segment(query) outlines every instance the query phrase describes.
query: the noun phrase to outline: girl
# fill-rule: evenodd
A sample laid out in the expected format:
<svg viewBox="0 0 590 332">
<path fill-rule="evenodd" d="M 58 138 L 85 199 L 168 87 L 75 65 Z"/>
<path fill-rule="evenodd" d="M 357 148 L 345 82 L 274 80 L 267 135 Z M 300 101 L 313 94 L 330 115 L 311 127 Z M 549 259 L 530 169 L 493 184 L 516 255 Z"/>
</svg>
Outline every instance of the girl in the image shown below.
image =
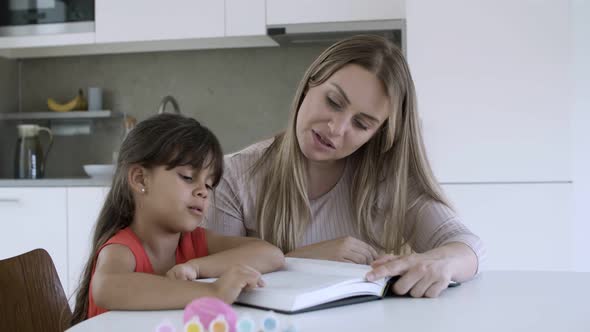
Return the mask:
<svg viewBox="0 0 590 332">
<path fill-rule="evenodd" d="M 229 235 L 247 235 L 260 237 L 282 248 L 287 256 L 337 260 L 373 265 L 374 270 L 367 275 L 367 280 L 387 276 L 401 276 L 393 288 L 396 293 L 431 297 L 438 296 L 451 280 L 464 281 L 473 277 L 484 252 L 480 240 L 462 224 L 452 209 L 433 175 L 427 159 L 420 131 L 414 86 L 407 63 L 401 51 L 390 42 L 382 37 L 363 35 L 337 42 L 322 53 L 311 65 L 303 77 L 293 100 L 290 119 L 285 131 L 271 140 L 257 143 L 226 158 L 226 171 L 219 186 L 214 204 L 218 213 L 209 215 L 208 226 Z M 395 254 L 380 257 L 384 253 Z"/>
<path fill-rule="evenodd" d="M 87 263 L 76 301 L 72 322 L 74 324 L 109 310 L 145 310 L 182 308 L 193 299 L 202 296 L 215 296 L 229 303 L 233 302 L 244 287 L 264 286 L 259 274 L 279 269 L 284 264 L 284 257 L 279 249 L 261 240 L 245 238 L 221 236 L 199 227 L 208 208 L 209 200 L 222 175 L 223 157 L 220 145 L 216 137 L 196 120 L 175 114 L 161 114 L 143 121 L 127 136 L 122 145 L 112 186 L 98 219 L 93 240 L 93 251 Z M 210 284 L 191 282 L 196 278 L 220 277 L 215 283 Z"/>
</svg>

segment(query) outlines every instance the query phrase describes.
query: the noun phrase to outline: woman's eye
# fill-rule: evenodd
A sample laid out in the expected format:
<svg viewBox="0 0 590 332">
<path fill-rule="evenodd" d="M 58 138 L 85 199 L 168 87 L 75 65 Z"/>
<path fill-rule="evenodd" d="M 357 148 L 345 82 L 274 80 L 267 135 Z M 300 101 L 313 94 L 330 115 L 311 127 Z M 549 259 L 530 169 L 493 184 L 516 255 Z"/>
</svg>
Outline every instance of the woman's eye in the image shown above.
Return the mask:
<svg viewBox="0 0 590 332">
<path fill-rule="evenodd" d="M 339 104 L 331 98 L 329 96 L 327 99 L 327 102 L 332 108 L 339 109 L 341 108 Z"/>
<path fill-rule="evenodd" d="M 367 130 L 369 128 L 363 124 L 363 123 L 358 120 L 354 120 L 355 125 L 359 128 L 363 130 Z"/>
</svg>

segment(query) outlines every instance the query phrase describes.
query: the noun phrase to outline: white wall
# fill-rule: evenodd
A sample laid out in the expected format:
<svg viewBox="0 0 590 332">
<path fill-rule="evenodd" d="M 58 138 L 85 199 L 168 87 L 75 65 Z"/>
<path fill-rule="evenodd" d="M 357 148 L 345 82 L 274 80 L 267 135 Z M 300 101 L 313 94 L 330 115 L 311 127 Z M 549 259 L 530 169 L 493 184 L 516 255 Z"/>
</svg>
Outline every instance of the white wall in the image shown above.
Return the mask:
<svg viewBox="0 0 590 332">
<path fill-rule="evenodd" d="M 431 160 L 436 174 L 441 182 L 506 182 L 571 181 L 570 125 L 571 81 L 569 68 L 571 60 L 569 4 L 562 0 L 495 0 L 447 0 L 443 1 L 413 0 L 407 1 L 408 57 L 417 87 L 419 105 Z"/>
<path fill-rule="evenodd" d="M 590 212 L 589 208 L 590 204 L 590 0 L 571 0 L 573 16 L 572 24 L 573 40 L 573 76 L 575 84 L 574 89 L 574 112 L 573 121 L 574 137 L 574 165 L 573 169 L 575 202 L 574 217 L 574 223 L 576 231 L 574 242 L 576 253 L 576 264 L 581 270 L 590 271 Z"/>
<path fill-rule="evenodd" d="M 573 43 L 571 2 L 562 0 L 449 0 L 443 1 L 407 0 L 407 32 L 408 58 L 416 85 L 426 144 L 435 173 L 466 222 L 487 243 L 489 263 L 484 269 L 564 270 L 583 270 L 583 241 L 588 235 L 588 223 L 582 220 L 582 208 L 574 219 L 574 203 L 584 199 L 579 190 L 575 194 L 573 181 L 587 175 L 588 166 L 583 170 L 580 155 L 589 150 L 588 145 L 573 145 L 574 137 L 578 143 L 589 129 L 587 106 L 578 106 L 575 114 L 582 124 L 573 123 L 574 87 L 572 71 Z M 587 83 L 580 74 L 576 87 L 587 92 Z M 586 67 L 588 60 L 581 55 L 578 68 Z M 590 20 L 587 15 L 576 12 L 578 21 Z M 587 8 L 589 2 L 581 0 L 577 7 Z M 576 37 L 579 45 L 584 37 Z M 578 93 L 578 105 L 583 97 Z M 575 30 L 582 33 L 582 26 Z"/>
</svg>

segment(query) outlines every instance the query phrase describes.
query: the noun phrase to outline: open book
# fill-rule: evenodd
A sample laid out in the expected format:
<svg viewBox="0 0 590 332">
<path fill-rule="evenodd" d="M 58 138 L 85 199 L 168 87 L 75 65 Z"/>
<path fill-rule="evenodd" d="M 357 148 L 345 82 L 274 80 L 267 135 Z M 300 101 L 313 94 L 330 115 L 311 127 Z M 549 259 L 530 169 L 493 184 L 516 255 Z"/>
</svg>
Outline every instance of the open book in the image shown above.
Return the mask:
<svg viewBox="0 0 590 332">
<path fill-rule="evenodd" d="M 265 287 L 243 291 L 237 299 L 236 303 L 289 314 L 315 310 L 378 299 L 383 296 L 387 288 L 387 279 L 370 282 L 365 280 L 365 274 L 371 270 L 370 266 L 321 260 L 294 258 L 286 258 L 286 265 L 282 270 L 266 274 L 262 277 L 266 283 Z M 213 281 L 216 279 L 196 280 L 199 281 Z"/>
</svg>

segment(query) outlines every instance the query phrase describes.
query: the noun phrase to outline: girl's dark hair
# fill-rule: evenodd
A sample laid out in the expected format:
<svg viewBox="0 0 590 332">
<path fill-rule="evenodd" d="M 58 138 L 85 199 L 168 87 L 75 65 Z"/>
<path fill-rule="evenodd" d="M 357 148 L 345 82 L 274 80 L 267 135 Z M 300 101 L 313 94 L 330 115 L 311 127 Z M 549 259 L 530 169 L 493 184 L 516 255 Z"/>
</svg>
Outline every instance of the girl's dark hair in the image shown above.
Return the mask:
<svg viewBox="0 0 590 332">
<path fill-rule="evenodd" d="M 164 113 L 149 118 L 141 122 L 129 134 L 122 143 L 112 184 L 95 226 L 91 253 L 85 266 L 76 298 L 76 303 L 71 322 L 72 326 L 86 319 L 89 305 L 89 288 L 98 249 L 120 230 L 130 225 L 134 217 L 135 206 L 131 190 L 128 181 L 128 172 L 131 165 L 139 165 L 149 169 L 159 166 L 166 166 L 167 170 L 179 166 L 189 165 L 197 169 L 212 168 L 214 175 L 213 184 L 214 188 L 220 181 L 223 170 L 223 153 L 219 142 L 215 135 L 207 128 L 203 126 L 195 119 L 176 114 L 168 114 Z"/>
</svg>

